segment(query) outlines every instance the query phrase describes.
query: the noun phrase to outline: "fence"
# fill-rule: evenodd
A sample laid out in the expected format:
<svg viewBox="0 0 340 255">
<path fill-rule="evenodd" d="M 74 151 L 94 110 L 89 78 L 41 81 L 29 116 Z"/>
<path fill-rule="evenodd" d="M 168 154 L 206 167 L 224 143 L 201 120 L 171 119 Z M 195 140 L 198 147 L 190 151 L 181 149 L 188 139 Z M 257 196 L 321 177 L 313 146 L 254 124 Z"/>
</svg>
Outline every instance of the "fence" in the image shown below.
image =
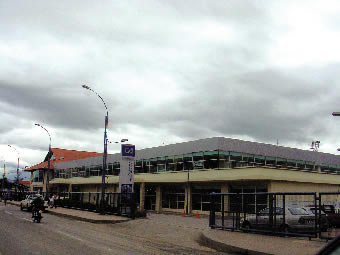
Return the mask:
<svg viewBox="0 0 340 255">
<path fill-rule="evenodd" d="M 314 208 L 319 208 L 317 193 L 221 193 L 217 194 L 213 193 L 210 196 L 211 205 L 210 212 L 209 224 L 211 228 L 227 230 L 276 234 L 279 235 L 287 235 L 302 236 L 312 238 L 318 237 L 323 231 L 327 231 L 329 226 L 328 221 L 325 215 Z"/>
<path fill-rule="evenodd" d="M 326 215 L 329 224 L 329 228 L 327 232 L 322 231 L 321 230 L 319 235 L 321 239 L 333 239 L 335 236 L 340 234 L 340 192 L 320 192 L 319 195 L 319 203 L 317 209 L 319 212 L 319 214 L 323 214 Z"/>
<path fill-rule="evenodd" d="M 59 193 L 53 193 L 57 196 L 55 202 L 57 207 L 58 206 L 66 208 L 83 210 L 95 212 L 101 212 L 102 210 L 106 214 L 125 216 L 130 218 L 134 218 L 136 214 L 137 205 L 137 201 L 135 193 L 105 193 L 105 197 L 104 208 L 101 208 L 101 192 L 63 192 Z M 20 201 L 25 199 L 27 195 L 36 194 L 38 192 L 1 192 L 1 197 L 9 200 Z M 47 193 L 38 193 L 41 195 L 46 198 Z"/>
</svg>

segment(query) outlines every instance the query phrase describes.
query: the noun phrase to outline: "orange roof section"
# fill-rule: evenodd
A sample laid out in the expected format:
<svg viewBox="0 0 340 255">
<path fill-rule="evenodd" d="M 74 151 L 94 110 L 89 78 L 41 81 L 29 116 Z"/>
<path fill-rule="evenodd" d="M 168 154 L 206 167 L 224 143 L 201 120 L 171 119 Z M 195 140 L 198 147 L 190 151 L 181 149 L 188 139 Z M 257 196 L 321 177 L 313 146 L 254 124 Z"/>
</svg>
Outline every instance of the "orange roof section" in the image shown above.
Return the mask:
<svg viewBox="0 0 340 255">
<path fill-rule="evenodd" d="M 93 152 L 81 151 L 71 150 L 56 148 L 51 148 L 51 150 L 53 154 L 52 158 L 50 160 L 50 169 L 54 169 L 54 165 L 57 163 L 75 160 L 83 159 L 93 157 L 101 156 L 104 154 L 102 153 Z M 25 169 L 25 171 L 32 171 L 40 169 L 48 169 L 48 161 L 45 161 L 38 164 Z"/>
<path fill-rule="evenodd" d="M 32 183 L 29 181 L 25 181 L 21 180 L 20 183 L 21 184 L 28 186 Z"/>
</svg>

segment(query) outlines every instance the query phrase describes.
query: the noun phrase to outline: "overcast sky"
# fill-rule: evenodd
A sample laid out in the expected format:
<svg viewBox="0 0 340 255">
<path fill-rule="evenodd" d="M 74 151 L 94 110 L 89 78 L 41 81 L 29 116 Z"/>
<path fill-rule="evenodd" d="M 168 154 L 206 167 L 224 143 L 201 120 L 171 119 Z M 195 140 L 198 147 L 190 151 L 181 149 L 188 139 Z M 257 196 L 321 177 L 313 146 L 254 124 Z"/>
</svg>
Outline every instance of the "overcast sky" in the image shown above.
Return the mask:
<svg viewBox="0 0 340 255">
<path fill-rule="evenodd" d="M 20 154 L 20 168 L 40 163 L 47 153 L 49 141 L 47 133 L 33 123 L 40 123 L 51 133 L 53 147 L 102 152 L 105 109 L 99 98 L 92 92 L 81 88 L 85 83 L 102 96 L 107 105 L 109 113 L 109 140 L 115 141 L 125 138 L 136 145 L 137 149 L 217 136 L 221 136 L 274 144 L 309 149 L 313 140 L 321 140 L 319 151 L 339 154 L 336 150 L 340 145 L 340 118 L 331 117 L 332 111 L 340 111 L 340 5 L 340 1 L 252 1 L 190 0 L 152 1 L 78 1 L 0 0 L 0 159 L 6 159 L 7 171 L 15 171 L 17 162 L 17 152 L 6 145 L 11 144 Z M 119 152 L 119 144 L 109 144 L 109 153 Z M 4 170 L 0 162 L 0 174 Z"/>
</svg>

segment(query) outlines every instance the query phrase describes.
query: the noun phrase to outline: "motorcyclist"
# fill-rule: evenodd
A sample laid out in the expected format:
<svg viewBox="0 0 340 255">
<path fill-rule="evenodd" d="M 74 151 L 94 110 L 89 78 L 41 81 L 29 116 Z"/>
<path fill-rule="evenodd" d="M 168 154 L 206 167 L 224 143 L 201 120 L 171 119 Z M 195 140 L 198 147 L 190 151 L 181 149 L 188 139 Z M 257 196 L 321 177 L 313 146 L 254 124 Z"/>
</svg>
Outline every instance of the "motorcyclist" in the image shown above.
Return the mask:
<svg viewBox="0 0 340 255">
<path fill-rule="evenodd" d="M 39 224 L 41 217 L 42 219 L 41 213 L 44 209 L 44 201 L 41 197 L 37 197 L 31 202 L 32 208 L 32 215 L 33 221 L 36 220 Z"/>
</svg>

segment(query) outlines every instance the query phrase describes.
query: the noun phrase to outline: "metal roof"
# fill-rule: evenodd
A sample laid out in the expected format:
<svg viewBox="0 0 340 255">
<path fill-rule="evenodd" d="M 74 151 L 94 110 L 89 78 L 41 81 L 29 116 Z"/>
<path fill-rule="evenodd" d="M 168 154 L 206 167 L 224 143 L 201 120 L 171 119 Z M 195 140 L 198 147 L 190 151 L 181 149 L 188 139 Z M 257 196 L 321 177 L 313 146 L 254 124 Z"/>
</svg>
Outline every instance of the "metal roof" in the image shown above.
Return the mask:
<svg viewBox="0 0 340 255">
<path fill-rule="evenodd" d="M 220 137 L 212 137 L 214 138 L 209 138 L 186 142 L 149 148 L 138 150 L 136 150 L 136 160 L 185 154 L 195 152 L 219 150 L 246 153 L 265 156 L 278 157 L 287 159 L 307 161 L 311 161 L 316 163 L 316 165 L 326 165 L 335 164 L 340 165 L 340 156 L 327 153 L 318 152 L 286 147 L 262 143 L 246 141 L 236 139 Z M 55 165 L 55 168 L 61 169 L 93 165 L 98 165 L 102 164 L 103 156 L 96 157 L 59 163 Z M 111 163 L 116 161 L 120 161 L 121 157 L 120 153 L 115 153 L 117 154 L 108 155 L 107 162 Z"/>
</svg>

